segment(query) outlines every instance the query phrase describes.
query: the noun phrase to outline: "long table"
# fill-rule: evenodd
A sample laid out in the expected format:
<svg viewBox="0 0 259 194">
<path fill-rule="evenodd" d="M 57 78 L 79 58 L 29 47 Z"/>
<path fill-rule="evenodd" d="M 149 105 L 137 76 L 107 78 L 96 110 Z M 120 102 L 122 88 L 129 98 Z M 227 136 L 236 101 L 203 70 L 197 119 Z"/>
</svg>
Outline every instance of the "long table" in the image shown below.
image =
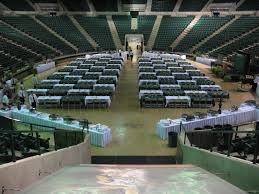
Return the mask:
<svg viewBox="0 0 259 194">
<path fill-rule="evenodd" d="M 49 114 L 40 112 L 32 113 L 27 109 L 23 107 L 20 111 L 16 108 L 12 108 L 12 109 L 8 111 L 4 111 L 2 110 L 0 111 L 0 115 L 12 117 L 14 119 L 20 120 L 20 121 L 32 124 L 47 126 L 45 127 L 41 127 L 41 130 L 52 130 L 49 127 L 60 129 L 75 130 L 83 130 L 79 123 L 79 121 L 75 121 L 71 124 L 65 123 L 63 118 L 59 118 L 58 120 L 53 120 L 49 119 Z M 89 125 L 89 131 L 91 143 L 93 145 L 101 147 L 104 147 L 110 143 L 112 139 L 112 135 L 111 130 L 110 128 L 104 125 L 98 124 L 94 124 L 96 125 Z M 85 129 L 85 133 L 86 131 L 88 129 Z"/>
<path fill-rule="evenodd" d="M 159 121 L 156 126 L 156 132 L 159 137 L 164 140 L 168 138 L 168 132 L 180 132 L 180 128 L 182 127 L 181 131 L 190 131 L 194 129 L 199 127 L 202 128 L 207 125 L 209 125 L 213 126 L 218 124 L 223 125 L 225 124 L 238 125 L 245 123 L 251 122 L 257 120 L 258 114 L 257 110 L 253 107 L 244 105 L 239 108 L 238 111 L 233 112 L 225 110 L 220 115 L 216 116 L 209 116 L 203 119 L 196 119 L 192 121 L 185 121 L 181 119 L 177 119 L 173 120 L 169 119 L 164 119 Z"/>
</svg>

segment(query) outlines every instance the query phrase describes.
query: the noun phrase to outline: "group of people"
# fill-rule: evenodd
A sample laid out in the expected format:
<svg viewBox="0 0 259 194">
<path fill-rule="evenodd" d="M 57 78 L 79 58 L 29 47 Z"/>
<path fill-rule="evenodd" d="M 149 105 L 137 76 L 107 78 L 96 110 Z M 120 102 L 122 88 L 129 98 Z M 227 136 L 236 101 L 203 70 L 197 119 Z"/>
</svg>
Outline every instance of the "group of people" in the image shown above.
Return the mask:
<svg viewBox="0 0 259 194">
<path fill-rule="evenodd" d="M 32 92 L 27 93 L 25 89 L 24 85 L 22 81 L 19 84 L 19 86 L 17 86 L 17 80 L 14 78 L 11 79 L 7 81 L 3 81 L 2 84 L 0 91 L 0 97 L 2 105 L 2 107 L 7 108 L 14 104 L 15 103 L 10 103 L 16 100 L 18 100 L 19 105 L 24 105 L 27 97 L 28 97 L 28 101 L 31 108 L 36 108 L 38 103 L 38 100 L 37 95 Z M 36 75 L 34 74 L 32 78 L 32 82 L 34 87 L 40 83 Z M 16 92 L 16 88 L 20 88 L 17 90 Z"/>
</svg>

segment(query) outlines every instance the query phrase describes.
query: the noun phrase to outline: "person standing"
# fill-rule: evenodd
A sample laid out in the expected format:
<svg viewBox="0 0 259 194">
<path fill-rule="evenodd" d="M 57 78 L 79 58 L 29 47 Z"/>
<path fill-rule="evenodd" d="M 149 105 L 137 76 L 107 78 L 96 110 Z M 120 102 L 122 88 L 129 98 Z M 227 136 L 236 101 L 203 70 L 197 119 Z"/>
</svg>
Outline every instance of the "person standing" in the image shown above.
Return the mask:
<svg viewBox="0 0 259 194">
<path fill-rule="evenodd" d="M 9 99 L 7 95 L 7 93 L 4 93 L 3 97 L 2 98 L 2 103 L 4 107 L 7 107 L 9 104 Z"/>
<path fill-rule="evenodd" d="M 25 100 L 26 94 L 25 90 L 21 87 L 19 91 L 18 90 L 18 94 L 21 105 L 24 105 L 25 104 Z"/>
<path fill-rule="evenodd" d="M 35 110 L 38 104 L 38 99 L 36 95 L 37 94 L 35 94 L 31 92 L 29 96 L 29 103 L 31 107 L 31 108 L 35 108 Z"/>
<path fill-rule="evenodd" d="M 34 89 L 37 85 L 41 84 L 40 83 L 36 75 L 37 74 L 33 74 L 32 81 Z"/>
</svg>

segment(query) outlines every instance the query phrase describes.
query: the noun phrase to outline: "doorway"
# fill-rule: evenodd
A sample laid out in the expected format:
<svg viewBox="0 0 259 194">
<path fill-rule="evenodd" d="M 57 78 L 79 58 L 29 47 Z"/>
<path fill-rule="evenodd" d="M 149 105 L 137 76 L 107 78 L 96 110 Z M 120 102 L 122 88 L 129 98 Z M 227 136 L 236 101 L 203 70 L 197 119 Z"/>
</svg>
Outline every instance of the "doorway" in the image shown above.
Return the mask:
<svg viewBox="0 0 259 194">
<path fill-rule="evenodd" d="M 133 54 L 132 62 L 135 63 L 139 60 L 138 59 L 142 54 L 144 50 L 144 38 L 143 34 L 128 34 L 126 35 L 125 36 L 125 51 L 132 52 Z"/>
</svg>

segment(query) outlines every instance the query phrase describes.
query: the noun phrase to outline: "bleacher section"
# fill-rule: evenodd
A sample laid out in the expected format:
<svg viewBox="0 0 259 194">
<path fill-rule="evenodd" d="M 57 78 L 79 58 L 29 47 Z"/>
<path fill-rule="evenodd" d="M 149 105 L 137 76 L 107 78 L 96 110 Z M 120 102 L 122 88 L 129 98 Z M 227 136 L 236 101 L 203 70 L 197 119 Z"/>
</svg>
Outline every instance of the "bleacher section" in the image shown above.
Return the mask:
<svg viewBox="0 0 259 194">
<path fill-rule="evenodd" d="M 114 12 L 118 11 L 117 4 L 117 0 L 94 0 L 92 1 L 96 11 L 108 11 L 113 12 L 114 10 Z"/>
<path fill-rule="evenodd" d="M 211 55 L 216 56 L 219 54 L 224 55 L 229 55 L 236 51 L 241 50 L 248 47 L 248 46 L 252 45 L 257 42 L 258 42 L 259 38 L 259 29 L 243 37 L 237 41 L 234 42 L 211 53 Z"/>
<path fill-rule="evenodd" d="M 41 57 L 40 56 L 35 54 L 35 53 L 30 52 L 21 47 L 11 43 L 1 38 L 0 39 L 0 50 L 5 52 L 6 53 L 10 54 L 10 56 L 16 56 L 14 57 L 24 60 L 22 61 L 27 61 L 32 58 L 36 60 L 37 61 L 41 59 Z"/>
<path fill-rule="evenodd" d="M 119 36 L 122 43 L 124 43 L 125 39 L 125 34 L 132 33 L 131 28 L 131 18 L 130 16 L 122 15 L 115 15 L 113 16 L 112 17 L 114 22 Z"/>
<path fill-rule="evenodd" d="M 204 6 L 205 6 L 208 1 L 209 0 L 183 0 L 183 1 L 180 7 L 179 11 L 189 12 L 194 11 L 201 11 Z"/>
<path fill-rule="evenodd" d="M 7 7 L 12 10 L 19 11 L 34 11 L 34 9 L 28 4 L 26 0 L 1 0 L 0 2 L 4 4 Z"/>
<path fill-rule="evenodd" d="M 223 99 L 229 98 L 228 92 L 222 90 L 220 86 L 217 85 L 197 69 L 192 65 L 181 59 L 167 58 L 155 57 L 157 58 L 143 57 L 139 61 L 139 98 L 141 107 L 154 108 L 189 107 L 193 107 L 206 108 L 214 106 L 216 101 Z"/>
<path fill-rule="evenodd" d="M 56 52 L 51 49 L 41 44 L 26 36 L 16 31 L 10 27 L 2 23 L 0 23 L 0 35 L 13 41 L 20 45 L 24 46 L 30 49 L 35 52 L 44 56 L 54 56 L 58 54 Z"/>
<path fill-rule="evenodd" d="M 0 18 L 9 24 L 25 32 L 31 36 L 38 39 L 47 44 L 52 46 L 52 47 L 56 48 L 62 52 L 64 54 L 71 54 L 75 52 L 71 47 L 66 44 L 54 35 L 52 34 L 46 29 L 42 26 L 36 22 L 31 18 L 28 16 L 8 16 Z"/>
<path fill-rule="evenodd" d="M 155 11 L 159 12 L 166 11 L 173 11 L 174 8 L 177 2 L 177 0 L 153 0 L 152 3 L 151 11 Z"/>
<path fill-rule="evenodd" d="M 255 0 L 247 0 L 243 3 L 242 3 L 240 7 L 238 7 L 237 11 L 241 11 L 252 10 L 259 10 L 259 1 Z"/>
<path fill-rule="evenodd" d="M 10 55 L 8 56 L 2 52 L 0 50 L 0 66 L 4 68 L 3 69 L 4 71 L 8 71 L 10 70 L 14 73 L 18 70 L 22 68 L 24 64 L 23 62 L 19 61 L 16 59 L 10 56 Z"/>
<path fill-rule="evenodd" d="M 244 33 L 248 32 L 249 30 L 253 29 L 259 25 L 259 22 L 258 17 L 252 16 L 241 16 L 240 18 L 235 21 L 230 25 L 227 27 L 220 33 L 215 36 L 200 47 L 199 46 L 198 51 L 205 53 L 210 51 L 231 40 L 238 37 Z"/>
<path fill-rule="evenodd" d="M 244 51 L 249 53 L 255 55 L 259 56 L 259 44 L 255 46 L 247 49 L 244 49 Z"/>
<path fill-rule="evenodd" d="M 106 50 L 111 50 L 115 49 L 115 47 L 111 34 L 106 17 L 104 16 L 89 17 L 85 16 L 74 16 L 75 18 L 79 23 L 85 30 L 85 31 L 89 33 L 91 37 L 95 40 L 101 49 Z"/>
<path fill-rule="evenodd" d="M 148 40 L 154 24 L 156 17 L 157 16 L 139 16 L 138 19 L 138 29 L 136 30 L 131 30 L 131 18 L 132 17 L 123 15 L 118 16 L 114 15 L 116 16 L 113 16 L 113 19 L 119 35 L 121 42 L 124 43 L 125 39 L 125 34 L 139 34 L 139 33 L 144 35 L 144 40 L 145 44 L 146 44 Z"/>
<path fill-rule="evenodd" d="M 90 51 L 94 49 L 92 47 L 83 35 L 78 30 L 74 25 L 70 19 L 66 16 L 49 17 L 47 16 L 36 16 L 39 20 L 46 24 L 46 25 L 52 29 L 71 43 L 75 45 L 79 50 L 79 52 L 81 52 Z"/>
<path fill-rule="evenodd" d="M 220 17 L 202 16 L 195 26 L 192 29 L 184 38 L 178 45 L 175 49 L 176 51 L 185 52 L 190 52 L 190 49 L 197 44 L 217 30 L 233 18 L 233 16 Z"/>
<path fill-rule="evenodd" d="M 62 0 L 63 3 L 66 7 L 68 11 L 90 11 L 90 9 L 89 8 L 86 0 L 72 0 L 74 1 L 68 0 Z"/>
<path fill-rule="evenodd" d="M 52 107 L 75 108 L 107 108 L 110 104 L 116 88 L 118 84 L 118 81 L 123 64 L 123 59 L 109 56 L 99 56 L 86 59 L 80 58 L 72 62 L 66 66 L 62 69 L 50 76 L 49 76 L 47 80 L 42 80 L 40 84 L 35 87 L 37 88 L 28 90 L 28 92 L 32 91 L 38 96 L 39 104 L 45 107 L 51 106 Z"/>
<path fill-rule="evenodd" d="M 169 47 L 173 42 L 181 33 L 188 25 L 193 19 L 195 17 L 191 16 L 183 17 L 178 17 L 164 16 L 161 22 L 160 28 L 157 35 L 155 43 L 154 48 L 158 50 L 167 50 Z"/>
</svg>

